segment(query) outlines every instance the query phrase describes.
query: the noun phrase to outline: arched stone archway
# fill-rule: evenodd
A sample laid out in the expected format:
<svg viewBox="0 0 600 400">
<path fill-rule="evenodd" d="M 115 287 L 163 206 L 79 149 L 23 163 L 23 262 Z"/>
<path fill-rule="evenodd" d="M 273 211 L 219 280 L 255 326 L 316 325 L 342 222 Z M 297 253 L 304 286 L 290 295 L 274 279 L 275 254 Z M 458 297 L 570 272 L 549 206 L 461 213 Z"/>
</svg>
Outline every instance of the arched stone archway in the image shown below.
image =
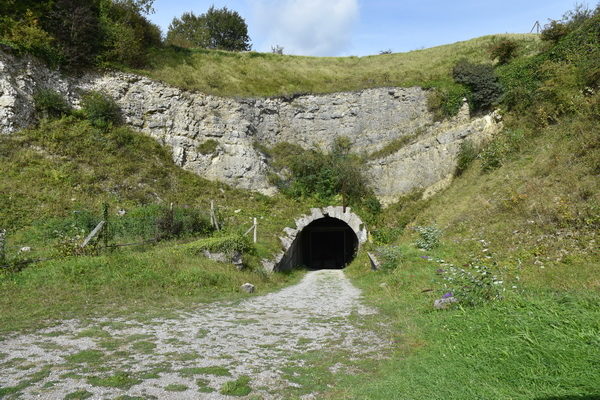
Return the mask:
<svg viewBox="0 0 600 400">
<path fill-rule="evenodd" d="M 288 270 L 301 265 L 313 268 L 342 268 L 351 261 L 360 245 L 366 242 L 368 235 L 366 227 L 358 215 L 352 213 L 349 207 L 344 208 L 340 206 L 331 206 L 323 208 L 311 208 L 311 214 L 304 215 L 295 220 L 296 228 L 284 228 L 286 236 L 280 238 L 284 250 L 272 261 L 263 260 L 263 264 L 268 271 L 279 271 Z"/>
</svg>

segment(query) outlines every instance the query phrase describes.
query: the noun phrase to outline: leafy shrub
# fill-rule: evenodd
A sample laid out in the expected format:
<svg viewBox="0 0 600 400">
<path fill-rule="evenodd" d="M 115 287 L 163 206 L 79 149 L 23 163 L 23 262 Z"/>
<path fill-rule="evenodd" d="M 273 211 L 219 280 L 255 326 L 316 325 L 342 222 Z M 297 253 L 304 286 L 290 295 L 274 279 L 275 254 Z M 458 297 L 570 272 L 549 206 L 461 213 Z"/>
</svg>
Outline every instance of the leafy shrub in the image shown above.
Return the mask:
<svg viewBox="0 0 600 400">
<path fill-rule="evenodd" d="M 544 26 L 540 36 L 543 41 L 547 41 L 549 42 L 556 43 L 570 32 L 570 29 L 567 24 L 556 20 L 553 20 Z"/>
<path fill-rule="evenodd" d="M 419 235 L 419 238 L 416 240 L 415 245 L 418 248 L 426 250 L 431 250 L 439 246 L 440 242 L 440 238 L 443 232 L 438 228 L 434 226 L 416 226 L 415 229 Z"/>
<path fill-rule="evenodd" d="M 503 38 L 498 41 L 494 41 L 489 48 L 489 52 L 492 60 L 497 59 L 499 64 L 506 64 L 513 59 L 516 55 L 519 46 L 517 42 L 508 38 Z"/>
<path fill-rule="evenodd" d="M 59 63 L 61 59 L 61 54 L 54 45 L 54 38 L 40 26 L 38 19 L 29 11 L 20 19 L 13 19 L 7 16 L 0 17 L 0 42 L 12 48 L 21 53 L 29 53 L 41 58 L 50 64 L 55 65 Z"/>
<path fill-rule="evenodd" d="M 489 172 L 500 167 L 507 151 L 506 146 L 504 142 L 500 140 L 495 140 L 490 143 L 485 147 L 480 156 L 482 161 L 482 172 Z"/>
<path fill-rule="evenodd" d="M 94 0 L 55 0 L 47 12 L 43 14 L 41 19 L 44 29 L 56 39 L 56 46 L 62 54 L 62 63 L 71 69 L 77 69 L 91 65 L 95 62 L 95 58 L 102 46 L 103 37 L 100 23 L 98 1 Z"/>
<path fill-rule="evenodd" d="M 41 114 L 43 118 L 57 118 L 68 115 L 71 111 L 71 106 L 60 93 L 52 89 L 41 89 L 35 93 L 33 97 L 35 105 L 36 111 Z"/>
<path fill-rule="evenodd" d="M 382 244 L 388 244 L 394 242 L 400 235 L 403 231 L 405 227 L 383 227 L 376 230 L 371 230 L 370 233 L 375 243 Z"/>
<path fill-rule="evenodd" d="M 474 111 L 483 111 L 488 110 L 491 106 L 495 104 L 502 94 L 502 87 L 491 65 L 479 64 L 474 64 L 462 59 L 457 63 L 453 69 L 453 77 L 456 82 L 464 85 L 471 91 L 471 99 Z"/>
<path fill-rule="evenodd" d="M 435 87 L 429 91 L 427 97 L 427 102 L 428 110 L 434 114 L 434 120 L 438 121 L 455 116 L 459 111 L 463 104 L 465 99 L 469 97 L 469 91 L 464 86 L 455 84 L 445 85 Z"/>
<path fill-rule="evenodd" d="M 95 91 L 91 91 L 82 96 L 81 107 L 81 112 L 92 125 L 98 128 L 107 129 L 113 125 L 117 125 L 121 123 L 121 114 L 119 106 L 116 103 L 110 96 L 104 93 Z"/>
<path fill-rule="evenodd" d="M 390 271 L 396 269 L 400 265 L 402 258 L 402 252 L 400 247 L 396 246 L 384 246 L 377 248 L 376 253 L 380 258 L 381 263 L 380 267 L 382 271 Z"/>
<path fill-rule="evenodd" d="M 376 212 L 381 209 L 363 174 L 364 160 L 356 154 L 351 153 L 352 144 L 347 137 L 337 137 L 330 152 L 325 153 L 316 149 L 304 150 L 299 146 L 287 143 L 279 143 L 269 150 L 261 150 L 267 156 L 273 158 L 272 165 L 277 172 L 270 176 L 270 180 L 285 194 L 291 197 L 311 197 L 324 202 L 331 202 L 340 196 L 344 205 L 365 206 L 365 209 Z"/>
<path fill-rule="evenodd" d="M 55 248 L 56 253 L 60 256 L 67 257 L 72 256 L 97 255 L 99 250 L 99 241 L 96 239 L 91 241 L 86 247 L 82 248 L 81 246 L 88 233 L 83 229 L 73 227 L 69 232 L 60 233 Z"/>
<path fill-rule="evenodd" d="M 455 171 L 455 176 L 460 176 L 478 156 L 478 150 L 470 139 L 466 139 L 461 143 L 457 159 L 457 165 Z"/>
<path fill-rule="evenodd" d="M 444 283 L 444 292 L 453 296 L 458 299 L 461 305 L 465 305 L 474 306 L 483 304 L 487 302 L 501 299 L 503 290 L 503 281 L 493 274 L 488 267 L 477 265 L 460 268 L 451 265 L 441 272 Z"/>
</svg>

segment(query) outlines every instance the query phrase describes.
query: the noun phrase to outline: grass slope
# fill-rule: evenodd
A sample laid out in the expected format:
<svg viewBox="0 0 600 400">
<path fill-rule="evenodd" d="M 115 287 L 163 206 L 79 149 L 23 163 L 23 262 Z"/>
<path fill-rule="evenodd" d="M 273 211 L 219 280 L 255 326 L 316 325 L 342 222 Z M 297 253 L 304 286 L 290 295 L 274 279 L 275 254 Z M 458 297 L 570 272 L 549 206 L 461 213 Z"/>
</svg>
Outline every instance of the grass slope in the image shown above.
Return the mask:
<svg viewBox="0 0 600 400">
<path fill-rule="evenodd" d="M 358 90 L 367 88 L 391 86 L 430 86 L 449 79 L 452 66 L 461 58 L 467 58 L 474 62 L 489 62 L 488 46 L 501 37 L 509 37 L 519 42 L 521 54 L 530 54 L 539 51 L 540 43 L 537 35 L 510 34 L 510 35 L 487 36 L 462 42 L 404 53 L 359 57 L 316 57 L 294 56 L 252 52 L 242 53 L 196 49 L 192 50 L 170 48 L 157 51 L 151 57 L 152 62 L 149 68 L 135 71 L 177 87 L 222 96 L 275 96 L 302 93 L 323 93 Z"/>
<path fill-rule="evenodd" d="M 217 204 L 227 234 L 236 234 L 249 229 L 253 217 L 259 218 L 258 242 L 254 253 L 244 256 L 249 269 L 241 274 L 231 265 L 210 261 L 183 245 L 191 238 L 182 238 L 152 246 L 124 248 L 94 256 L 65 258 L 34 264 L 20 272 L 0 272 L 0 331 L 30 328 L 50 323 L 54 319 L 115 312 L 128 312 L 166 308 L 226 297 L 236 297 L 241 284 L 252 281 L 262 293 L 293 281 L 297 275 L 265 275 L 259 259 L 270 256 L 279 246 L 278 236 L 297 214 L 309 209 L 309 205 L 280 197 L 270 198 L 205 180 L 174 165 L 169 151 L 147 136 L 124 127 L 116 127 L 104 132 L 75 117 L 40 122 L 40 126 L 0 138 L 0 225 L 8 231 L 8 258 L 34 258 L 62 255 L 60 234 L 73 235 L 73 227 L 89 214 L 94 226 L 102 217 L 102 202 L 109 203 L 113 221 L 120 221 L 115 211 L 124 208 L 128 213 L 125 218 L 145 218 L 155 205 L 173 203 L 208 211 L 211 199 Z M 124 236 L 118 243 L 137 241 L 141 238 Z M 30 252 L 18 253 L 22 246 L 32 247 Z"/>
</svg>

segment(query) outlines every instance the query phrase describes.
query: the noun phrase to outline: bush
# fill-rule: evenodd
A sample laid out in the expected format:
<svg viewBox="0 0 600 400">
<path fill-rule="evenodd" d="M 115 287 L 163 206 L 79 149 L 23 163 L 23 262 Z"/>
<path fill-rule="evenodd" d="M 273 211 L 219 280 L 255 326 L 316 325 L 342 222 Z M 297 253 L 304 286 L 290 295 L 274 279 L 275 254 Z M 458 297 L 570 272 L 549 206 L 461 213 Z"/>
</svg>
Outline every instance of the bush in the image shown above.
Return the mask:
<svg viewBox="0 0 600 400">
<path fill-rule="evenodd" d="M 439 246 L 440 242 L 440 238 L 442 234 L 441 230 L 434 226 L 418 226 L 414 229 L 419 233 L 419 237 L 415 243 L 415 247 L 426 250 L 431 250 Z"/>
<path fill-rule="evenodd" d="M 35 93 L 33 97 L 36 111 L 42 115 L 42 118 L 59 118 L 70 114 L 71 110 L 71 106 L 60 93 L 52 89 L 41 89 Z"/>
<path fill-rule="evenodd" d="M 20 53 L 29 53 L 41 58 L 53 66 L 59 64 L 61 60 L 61 54 L 54 45 L 54 38 L 40 26 L 38 21 L 32 13 L 28 11 L 22 19 L 16 20 L 6 16 L 0 17 L 0 43 L 4 44 L 14 49 Z"/>
<path fill-rule="evenodd" d="M 469 91 L 464 86 L 455 84 L 447 84 L 432 88 L 428 93 L 427 102 L 428 110 L 434 114 L 434 120 L 438 121 L 455 116 L 459 111 L 463 104 L 465 99 L 469 97 Z"/>
<path fill-rule="evenodd" d="M 455 171 L 455 176 L 460 176 L 478 156 L 478 151 L 471 140 L 467 139 L 461 143 L 457 159 L 457 165 Z"/>
<path fill-rule="evenodd" d="M 121 123 L 121 114 L 120 109 L 114 100 L 106 94 L 101 92 L 91 91 L 82 96 L 81 107 L 81 112 L 92 125 L 98 128 L 107 129 L 113 125 L 117 125 Z"/>
<path fill-rule="evenodd" d="M 516 55 L 518 48 L 518 43 L 513 40 L 507 38 L 503 38 L 498 41 L 494 41 L 490 46 L 489 50 L 492 61 L 493 60 L 497 59 L 499 64 L 506 64 L 513 59 Z"/>
<path fill-rule="evenodd" d="M 134 67 L 142 67 L 147 63 L 148 49 L 159 47 L 161 43 L 161 32 L 159 27 L 149 22 L 142 14 L 146 11 L 131 1 L 125 1 L 119 2 L 110 1 L 102 3 L 101 12 L 101 17 L 104 34 L 104 49 L 99 58 L 102 62 L 121 64 Z"/>
<path fill-rule="evenodd" d="M 457 63 L 453 69 L 453 77 L 456 82 L 466 86 L 470 91 L 474 111 L 484 111 L 489 109 L 495 104 L 502 94 L 502 87 L 491 65 L 479 64 L 474 64 L 462 59 Z"/>
<path fill-rule="evenodd" d="M 400 265 L 402 258 L 402 252 L 400 247 L 396 246 L 385 246 L 377 248 L 376 253 L 380 258 L 381 263 L 380 267 L 382 271 L 391 271 L 395 269 Z"/>
<path fill-rule="evenodd" d="M 371 212 L 378 212 L 381 207 L 368 185 L 365 177 L 362 172 L 364 164 L 363 158 L 351 153 L 352 143 L 347 137 L 337 137 L 330 153 L 325 153 L 316 149 L 304 150 L 299 146 L 287 143 L 279 143 L 269 150 L 261 149 L 264 154 L 274 159 L 271 165 L 278 171 L 269 178 L 282 192 L 290 197 L 311 197 L 323 202 L 331 202 L 340 196 L 344 205 L 350 205 L 363 206 Z"/>
<path fill-rule="evenodd" d="M 460 304 L 464 305 L 475 306 L 491 301 L 502 299 L 503 282 L 485 266 L 475 265 L 464 268 L 460 268 L 450 265 L 447 270 L 441 271 L 444 282 L 444 288 L 445 296 L 453 296 L 459 300 Z"/>
</svg>

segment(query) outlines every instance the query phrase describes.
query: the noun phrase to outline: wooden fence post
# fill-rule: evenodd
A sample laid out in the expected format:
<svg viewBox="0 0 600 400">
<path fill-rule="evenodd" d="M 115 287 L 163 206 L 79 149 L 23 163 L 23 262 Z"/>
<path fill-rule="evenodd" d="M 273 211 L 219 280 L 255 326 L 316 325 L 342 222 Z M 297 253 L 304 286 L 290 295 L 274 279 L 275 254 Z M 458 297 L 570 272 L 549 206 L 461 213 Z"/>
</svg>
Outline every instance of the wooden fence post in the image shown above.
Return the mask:
<svg viewBox="0 0 600 400">
<path fill-rule="evenodd" d="M 110 232 L 109 221 L 109 207 L 108 203 L 104 203 L 103 206 L 103 219 L 104 223 L 102 227 L 99 229 L 103 229 L 103 234 L 102 236 L 105 248 L 109 248 L 109 236 Z"/>
<path fill-rule="evenodd" d="M 211 213 L 210 211 L 211 218 L 211 222 L 214 228 L 218 231 L 220 230 L 215 208 L 214 201 L 211 200 Z"/>
<path fill-rule="evenodd" d="M 256 245 L 257 241 L 257 219 L 255 216 L 253 220 L 254 226 L 253 241 Z"/>
</svg>

